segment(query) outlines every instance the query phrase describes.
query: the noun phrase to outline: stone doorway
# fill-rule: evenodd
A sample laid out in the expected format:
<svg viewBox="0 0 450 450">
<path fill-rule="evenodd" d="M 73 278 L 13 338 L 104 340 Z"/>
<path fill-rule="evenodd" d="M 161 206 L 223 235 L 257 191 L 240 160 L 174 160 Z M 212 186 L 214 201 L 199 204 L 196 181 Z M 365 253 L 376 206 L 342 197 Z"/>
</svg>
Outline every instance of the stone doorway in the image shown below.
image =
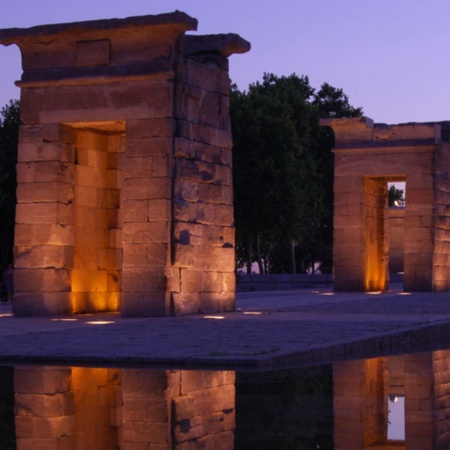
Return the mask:
<svg viewBox="0 0 450 450">
<path fill-rule="evenodd" d="M 232 142 L 229 109 L 230 80 L 228 73 L 228 56 L 247 52 L 251 45 L 236 34 L 197 36 L 184 34 L 197 29 L 197 21 L 181 11 L 168 14 L 0 30 L 0 45 L 19 45 L 22 54 L 23 76 L 17 83 L 21 90 L 21 126 L 19 134 L 17 208 L 15 234 L 15 296 L 12 309 L 15 315 L 37 315 L 105 311 L 118 311 L 127 316 L 159 316 L 235 310 L 235 267 L 231 154 Z"/>
<path fill-rule="evenodd" d="M 336 291 L 384 291 L 389 289 L 389 240 L 385 225 L 388 216 L 387 199 L 387 181 L 406 181 L 408 192 L 407 204 L 404 215 L 403 251 L 404 258 L 404 290 L 409 291 L 450 291 L 450 212 L 447 206 L 450 202 L 450 149 L 448 137 L 449 126 L 447 122 L 421 124 L 416 123 L 396 125 L 374 124 L 370 119 L 362 117 L 347 119 L 323 119 L 320 124 L 332 127 L 335 136 L 334 227 L 333 263 L 334 271 L 334 286 Z"/>
<path fill-rule="evenodd" d="M 119 311 L 119 300 L 123 250 L 121 242 L 120 194 L 123 183 L 123 166 L 125 145 L 125 122 L 105 122 L 103 123 L 76 123 L 62 125 L 62 140 L 74 156 L 73 235 L 73 267 L 71 271 L 71 308 L 74 313 L 81 313 L 89 311 Z"/>
</svg>

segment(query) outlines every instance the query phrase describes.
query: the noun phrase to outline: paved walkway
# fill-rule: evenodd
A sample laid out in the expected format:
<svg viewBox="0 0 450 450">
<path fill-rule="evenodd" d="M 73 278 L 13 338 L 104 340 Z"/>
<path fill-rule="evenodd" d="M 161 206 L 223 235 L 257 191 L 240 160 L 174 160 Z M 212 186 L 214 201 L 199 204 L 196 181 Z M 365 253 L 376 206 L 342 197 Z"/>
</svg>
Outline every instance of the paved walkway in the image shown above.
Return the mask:
<svg viewBox="0 0 450 450">
<path fill-rule="evenodd" d="M 75 316 L 35 318 L 12 317 L 10 304 L 0 304 L 0 363 L 43 362 L 100 365 L 148 365 L 213 367 L 264 367 L 289 364 L 311 364 L 334 361 L 344 358 L 370 357 L 390 352 L 396 353 L 450 346 L 450 293 L 420 293 L 406 294 L 395 288 L 391 292 L 375 295 L 360 293 L 334 293 L 329 289 L 319 289 L 239 293 L 237 300 L 238 311 L 234 313 L 157 318 L 124 318 L 115 313 Z"/>
</svg>

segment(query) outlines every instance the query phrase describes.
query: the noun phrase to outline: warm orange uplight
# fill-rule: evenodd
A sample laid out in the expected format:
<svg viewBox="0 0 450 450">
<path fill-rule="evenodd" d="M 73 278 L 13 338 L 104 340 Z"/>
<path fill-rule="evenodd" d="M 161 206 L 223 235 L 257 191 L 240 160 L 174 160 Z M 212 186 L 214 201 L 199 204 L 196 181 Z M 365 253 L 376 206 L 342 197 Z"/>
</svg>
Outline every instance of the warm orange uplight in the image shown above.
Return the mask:
<svg viewBox="0 0 450 450">
<path fill-rule="evenodd" d="M 204 316 L 205 319 L 210 319 L 221 320 L 226 318 L 223 316 Z"/>
<path fill-rule="evenodd" d="M 100 320 L 96 321 L 91 321 L 85 322 L 86 324 L 95 325 L 106 325 L 113 324 L 116 322 L 114 321 L 103 321 Z"/>
<path fill-rule="evenodd" d="M 51 321 L 60 321 L 71 322 L 78 321 L 78 319 L 74 318 L 54 318 L 56 319 L 51 319 Z"/>
<path fill-rule="evenodd" d="M 382 294 L 382 291 L 368 291 L 370 292 L 366 292 L 365 294 L 370 295 L 378 295 Z"/>
<path fill-rule="evenodd" d="M 3 317 L 11 317 L 14 315 L 11 313 L 7 314 L 0 314 L 0 318 Z"/>
<path fill-rule="evenodd" d="M 263 312 L 253 311 L 247 311 L 249 312 L 244 312 L 245 315 L 260 315 L 264 314 Z"/>
<path fill-rule="evenodd" d="M 399 295 L 407 296 L 412 294 L 409 292 L 400 292 Z"/>
<path fill-rule="evenodd" d="M 331 296 L 336 295 L 332 292 L 328 292 L 320 294 L 321 295 L 327 296 Z"/>
</svg>

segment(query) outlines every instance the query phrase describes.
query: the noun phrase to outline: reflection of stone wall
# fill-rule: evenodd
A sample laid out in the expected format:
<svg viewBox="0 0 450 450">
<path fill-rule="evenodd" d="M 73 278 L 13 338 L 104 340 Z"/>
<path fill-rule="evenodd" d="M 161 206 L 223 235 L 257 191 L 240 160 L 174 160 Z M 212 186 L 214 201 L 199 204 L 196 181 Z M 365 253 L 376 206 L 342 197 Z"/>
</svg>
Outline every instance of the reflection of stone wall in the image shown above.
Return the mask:
<svg viewBox="0 0 450 450">
<path fill-rule="evenodd" d="M 118 438 L 117 403 L 118 399 L 116 396 L 119 379 L 118 371 L 113 369 L 98 369 L 47 367 L 15 367 L 15 400 L 17 449 L 22 450 L 45 448 L 45 449 L 68 449 L 72 450 L 97 449 L 113 450 L 117 448 Z"/>
<path fill-rule="evenodd" d="M 162 370 L 146 371 L 123 369 L 122 447 L 131 448 L 140 446 L 152 448 L 182 450 L 180 449 L 213 448 L 233 448 L 233 433 L 235 426 L 235 414 L 234 407 L 235 401 L 234 372 L 226 371 L 168 371 Z"/>
<path fill-rule="evenodd" d="M 433 414 L 435 434 L 434 441 L 434 448 L 440 450 L 446 450 L 450 448 L 450 367 L 449 363 L 450 359 L 450 350 L 433 351 L 434 392 L 434 414 Z"/>
<path fill-rule="evenodd" d="M 129 316 L 149 316 L 235 310 L 234 240 L 229 102 L 228 56 L 250 50 L 249 44 L 236 35 L 185 36 L 185 31 L 197 29 L 196 20 L 180 12 L 155 16 L 43 26 L 31 29 L 0 30 L 0 44 L 20 46 L 24 71 L 21 82 L 21 126 L 19 135 L 17 207 L 15 240 L 16 294 L 13 307 L 15 315 L 35 315 L 118 310 Z"/>
<path fill-rule="evenodd" d="M 118 448 L 125 450 L 150 448 L 173 450 L 207 448 L 233 448 L 235 421 L 235 374 L 231 371 L 183 371 L 50 367 L 16 367 L 15 372 L 15 403 L 17 446 L 18 450 L 55 449 L 79 450 L 94 449 L 114 450 Z"/>
<path fill-rule="evenodd" d="M 384 442 L 386 438 L 387 411 L 383 400 L 387 395 L 384 373 L 386 366 L 383 358 L 366 360 L 345 362 L 333 365 L 334 405 L 334 449 L 339 450 L 359 450 L 370 446 L 374 444 Z"/>
<path fill-rule="evenodd" d="M 335 449 L 361 449 L 376 443 L 382 448 L 389 445 L 386 432 L 388 416 L 387 405 L 388 395 L 402 395 L 405 400 L 404 420 L 405 426 L 405 435 L 404 448 L 411 450 L 433 449 L 438 450 L 448 450 L 450 443 L 450 380 L 449 351 L 443 350 L 358 361 L 342 362 L 334 365 L 334 423 Z"/>
</svg>

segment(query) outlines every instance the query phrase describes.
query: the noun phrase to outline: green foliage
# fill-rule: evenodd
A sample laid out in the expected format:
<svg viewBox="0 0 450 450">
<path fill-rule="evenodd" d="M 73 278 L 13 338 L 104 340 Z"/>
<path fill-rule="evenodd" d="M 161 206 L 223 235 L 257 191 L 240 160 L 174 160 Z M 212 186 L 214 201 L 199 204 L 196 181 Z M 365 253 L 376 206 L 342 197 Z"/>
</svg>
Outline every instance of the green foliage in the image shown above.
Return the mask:
<svg viewBox="0 0 450 450">
<path fill-rule="evenodd" d="M 2 218 L 0 222 L 0 269 L 3 270 L 13 259 L 12 253 L 14 238 L 15 208 L 16 202 L 16 187 L 17 185 L 16 176 L 17 153 L 19 126 L 19 119 L 20 113 L 18 100 L 10 100 L 9 104 L 2 108 L 0 114 L 0 214 Z"/>
<path fill-rule="evenodd" d="M 393 183 L 389 188 L 388 191 L 388 201 L 389 207 L 399 206 L 401 207 L 405 205 L 404 192 L 402 189 L 398 189 Z"/>
<path fill-rule="evenodd" d="M 231 117 L 234 143 L 233 154 L 237 254 L 240 261 L 247 261 L 247 269 L 253 260 L 270 262 L 269 270 L 273 272 L 301 272 L 318 259 L 331 268 L 333 184 L 333 161 L 330 149 L 334 146 L 334 137 L 331 130 L 319 127 L 319 118 L 324 117 L 346 117 L 362 115 L 361 109 L 351 107 L 344 92 L 325 83 L 317 93 L 310 85 L 308 77 L 295 75 L 279 77 L 272 74 L 264 74 L 263 80 L 249 86 L 248 92 L 240 92 L 234 86 L 231 93 Z"/>
</svg>

